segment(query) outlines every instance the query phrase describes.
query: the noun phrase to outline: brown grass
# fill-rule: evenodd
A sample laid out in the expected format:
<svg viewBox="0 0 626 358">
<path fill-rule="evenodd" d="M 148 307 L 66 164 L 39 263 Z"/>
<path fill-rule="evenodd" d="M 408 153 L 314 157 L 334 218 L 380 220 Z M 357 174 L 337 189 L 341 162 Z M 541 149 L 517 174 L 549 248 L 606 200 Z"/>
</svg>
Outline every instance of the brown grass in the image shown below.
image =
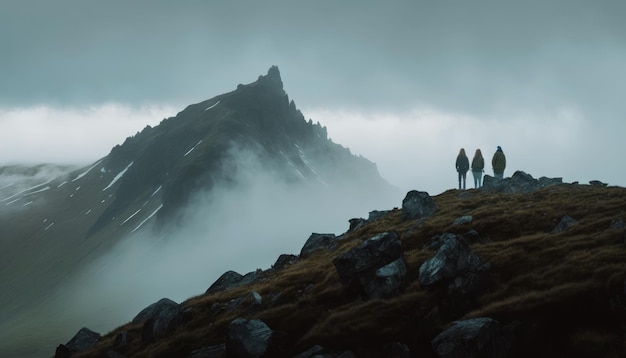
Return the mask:
<svg viewBox="0 0 626 358">
<path fill-rule="evenodd" d="M 407 344 L 415 355 L 427 357 L 435 356 L 429 342 L 455 318 L 445 311 L 445 288 L 423 288 L 417 280 L 418 267 L 435 253 L 423 248 L 436 236 L 445 232 L 462 233 L 474 229 L 489 243 L 471 245 L 482 260 L 491 262 L 490 286 L 480 295 L 478 302 L 464 317 L 492 317 L 506 324 L 516 320 L 522 323 L 512 357 L 538 356 L 601 357 L 617 357 L 624 353 L 624 335 L 621 328 L 625 314 L 616 314 L 610 304 L 611 297 L 623 286 L 626 275 L 626 231 L 609 229 L 611 221 L 619 218 L 626 220 L 626 189 L 613 187 L 601 188 L 586 186 L 565 185 L 522 195 L 500 195 L 470 190 L 466 192 L 451 190 L 434 197 L 437 207 L 436 214 L 420 223 L 416 220 L 402 221 L 402 210 L 394 210 L 386 217 L 347 235 L 336 250 L 319 252 L 280 271 L 264 273 L 264 280 L 251 285 L 211 295 L 199 295 L 182 303 L 193 310 L 193 319 L 165 338 L 146 346 L 141 344 L 140 327 L 125 325 L 108 334 L 93 351 L 82 353 L 81 357 L 104 355 L 110 348 L 117 333 L 123 330 L 129 332 L 130 343 L 118 352 L 130 357 L 187 356 L 193 349 L 222 342 L 229 322 L 237 316 L 262 319 L 274 330 L 282 332 L 281 352 L 288 357 L 315 344 L 338 350 L 351 350 L 361 356 L 382 356 L 385 344 L 397 341 Z M 389 229 L 400 233 L 409 269 L 408 282 L 401 295 L 388 300 L 365 300 L 340 284 L 332 262 L 333 258 L 357 245 L 365 239 Z M 235 298 L 248 295 L 254 289 L 264 297 L 264 304 L 256 308 L 246 303 L 236 310 L 214 315 L 210 308 L 217 303 L 226 303 Z M 550 234 L 565 214 L 577 219 L 577 224 L 562 233 Z M 472 223 L 453 227 L 453 220 L 464 215 L 473 215 Z M 436 306 L 443 310 L 439 315 L 428 315 Z M 271 304 L 270 298 L 278 294 L 278 298 Z"/>
</svg>

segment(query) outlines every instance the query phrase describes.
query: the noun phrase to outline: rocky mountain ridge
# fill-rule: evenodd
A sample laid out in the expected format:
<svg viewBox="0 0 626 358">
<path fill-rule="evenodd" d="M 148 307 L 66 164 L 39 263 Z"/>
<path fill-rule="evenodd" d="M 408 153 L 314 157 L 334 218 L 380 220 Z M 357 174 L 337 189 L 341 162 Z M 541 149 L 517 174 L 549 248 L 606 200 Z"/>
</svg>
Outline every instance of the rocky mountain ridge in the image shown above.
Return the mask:
<svg viewBox="0 0 626 358">
<path fill-rule="evenodd" d="M 624 353 L 626 338 L 626 189 L 595 181 L 587 185 L 563 183 L 560 178 L 536 178 L 519 171 L 503 181 L 487 176 L 483 189 L 463 191 L 451 190 L 435 197 L 419 191 L 408 192 L 399 209 L 373 211 L 368 219 L 351 218 L 349 230 L 342 234 L 311 234 L 299 255 L 283 254 L 268 270 L 259 270 L 243 275 L 229 271 L 212 284 L 205 293 L 179 304 L 165 298 L 141 310 L 131 322 L 103 336 L 84 327 L 72 340 L 56 349 L 57 357 L 167 357 L 416 357 L 554 357 L 621 357 Z"/>
</svg>

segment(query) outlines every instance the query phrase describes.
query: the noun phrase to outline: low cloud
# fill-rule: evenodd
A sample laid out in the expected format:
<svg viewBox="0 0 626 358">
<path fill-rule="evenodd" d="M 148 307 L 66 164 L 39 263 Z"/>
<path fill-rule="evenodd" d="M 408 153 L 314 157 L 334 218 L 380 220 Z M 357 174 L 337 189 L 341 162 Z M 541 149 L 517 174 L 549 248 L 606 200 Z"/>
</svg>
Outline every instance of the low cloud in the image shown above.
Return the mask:
<svg viewBox="0 0 626 358">
<path fill-rule="evenodd" d="M 59 164 L 87 164 L 108 154 L 112 147 L 123 142 L 126 137 L 134 134 L 148 125 L 156 125 L 163 119 L 176 113 L 172 107 L 164 106 L 154 106 L 134 107 L 118 104 L 104 104 L 104 105 L 79 108 L 59 108 L 44 106 L 24 108 L 0 108 L 0 165 L 19 163 L 26 164 L 52 163 Z"/>
<path fill-rule="evenodd" d="M 329 188 L 320 183 L 288 182 L 277 172 L 264 169 L 257 156 L 248 151 L 233 150 L 229 159 L 229 167 L 236 163 L 234 180 L 216 185 L 212 190 L 198 194 L 186 209 L 181 223 L 158 232 L 149 230 L 126 237 L 117 246 L 67 281 L 44 309 L 36 309 L 43 313 L 37 323 L 42 331 L 64 333 L 67 340 L 84 325 L 103 334 L 130 320 L 144 307 L 164 297 L 180 302 L 202 293 L 226 271 L 233 270 L 242 274 L 259 269 L 269 269 L 280 254 L 298 254 L 312 232 L 342 234 L 349 228 L 349 219 L 356 217 L 367 218 L 369 211 L 390 209 L 401 204 L 402 196 L 395 197 L 375 194 L 368 188 Z"/>
</svg>

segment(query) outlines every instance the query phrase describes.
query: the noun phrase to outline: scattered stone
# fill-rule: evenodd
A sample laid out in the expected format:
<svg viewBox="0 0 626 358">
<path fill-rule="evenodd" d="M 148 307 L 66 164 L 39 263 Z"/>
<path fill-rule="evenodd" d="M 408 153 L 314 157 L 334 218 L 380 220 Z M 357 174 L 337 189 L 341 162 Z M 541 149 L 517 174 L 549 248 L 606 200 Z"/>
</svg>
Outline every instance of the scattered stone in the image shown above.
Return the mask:
<svg viewBox="0 0 626 358">
<path fill-rule="evenodd" d="M 433 285 L 443 280 L 452 279 L 467 272 L 475 272 L 480 265 L 480 260 L 476 253 L 472 250 L 462 237 L 454 234 L 446 234 L 442 239 L 442 243 L 434 257 L 433 257 L 422 264 L 419 269 L 419 280 L 422 285 L 427 286 Z"/>
<path fill-rule="evenodd" d="M 485 174 L 483 181 L 483 185 L 480 190 L 484 192 L 495 192 L 507 194 L 524 193 L 532 192 L 547 187 L 563 184 L 562 178 L 549 178 L 543 177 L 538 180 L 533 178 L 531 175 L 521 171 L 517 171 L 509 178 L 499 179 Z"/>
<path fill-rule="evenodd" d="M 406 266 L 402 246 L 398 234 L 394 231 L 379 234 L 367 240 L 357 247 L 335 258 L 333 262 L 339 275 L 340 280 L 344 285 L 356 287 L 369 297 L 374 298 L 387 297 L 395 293 L 402 287 L 406 273 Z"/>
<path fill-rule="evenodd" d="M 125 347 L 128 343 L 128 336 L 127 331 L 122 331 L 116 335 L 114 342 L 113 347 L 117 349 Z"/>
<path fill-rule="evenodd" d="M 262 297 L 258 292 L 254 291 L 252 291 L 249 296 L 252 301 L 252 305 L 255 306 L 261 306 L 263 301 Z"/>
<path fill-rule="evenodd" d="M 132 323 L 143 323 L 142 336 L 143 342 L 151 342 L 155 339 L 179 327 L 182 323 L 183 315 L 183 311 L 180 305 L 170 299 L 164 298 L 150 305 L 142 310 L 132 321 Z"/>
<path fill-rule="evenodd" d="M 433 349 L 440 358 L 452 358 L 483 357 L 496 358 L 505 357 L 511 342 L 511 338 L 504 334 L 500 323 L 490 318 L 473 318 L 454 322 L 452 326 L 439 334 L 432 342 Z"/>
<path fill-rule="evenodd" d="M 435 212 L 436 208 L 434 201 L 427 192 L 422 192 L 413 190 L 408 192 L 403 200 L 402 204 L 403 220 L 411 220 L 417 218 L 423 218 L 427 217 L 431 215 Z"/>
<path fill-rule="evenodd" d="M 604 183 L 598 180 L 592 180 L 588 182 L 591 186 L 598 187 L 605 187 L 609 185 L 606 183 Z"/>
<path fill-rule="evenodd" d="M 621 219 L 613 219 L 610 225 L 610 229 L 618 230 L 626 228 L 626 223 Z"/>
<path fill-rule="evenodd" d="M 270 347 L 272 335 L 272 331 L 262 320 L 249 320 L 242 318 L 237 318 L 230 323 L 227 335 L 226 346 L 226 351 L 229 356 L 240 357 L 264 357 L 268 352 Z"/>
<path fill-rule="evenodd" d="M 471 223 L 473 219 L 474 218 L 470 215 L 465 215 L 467 216 L 462 216 L 454 220 L 453 224 L 451 225 L 456 226 L 457 226 L 469 223 Z"/>
<path fill-rule="evenodd" d="M 349 228 L 348 232 L 351 232 L 356 230 L 362 227 L 366 222 L 366 220 L 362 218 L 354 218 L 349 220 Z"/>
<path fill-rule="evenodd" d="M 65 345 L 70 351 L 75 352 L 85 350 L 93 347 L 101 337 L 99 333 L 92 331 L 86 327 L 82 327 L 70 341 L 65 344 Z"/>
<path fill-rule="evenodd" d="M 299 257 L 295 255 L 289 254 L 281 254 L 275 263 L 272 267 L 275 270 L 281 270 L 287 266 L 291 265 L 298 261 Z"/>
<path fill-rule="evenodd" d="M 291 358 L 308 358 L 317 357 L 322 355 L 325 353 L 325 349 L 321 346 L 319 345 L 315 345 L 306 351 L 298 354 Z"/>
<path fill-rule="evenodd" d="M 551 231 L 552 234 L 559 233 L 560 233 L 566 230 L 577 223 L 577 221 L 571 217 L 567 215 L 564 215 L 558 225 Z"/>
<path fill-rule="evenodd" d="M 220 292 L 235 287 L 242 280 L 243 276 L 235 271 L 228 271 L 223 274 L 207 289 L 206 294 L 210 294 Z"/>
<path fill-rule="evenodd" d="M 491 264 L 488 262 L 479 267 L 475 272 L 467 272 L 454 278 L 448 286 L 448 293 L 447 300 L 449 304 L 448 310 L 455 316 L 460 316 L 468 311 L 477 303 L 479 294 L 488 287 L 489 281 L 489 274 L 491 270 Z"/>
<path fill-rule="evenodd" d="M 66 346 L 63 344 L 61 344 L 56 348 L 55 353 L 55 358 L 70 358 L 70 357 L 72 353 L 70 349 Z"/>
<path fill-rule="evenodd" d="M 391 210 L 380 211 L 378 210 L 372 210 L 374 211 L 370 211 L 369 214 L 367 221 L 372 222 L 378 220 L 387 215 L 392 212 L 391 211 Z"/>
<path fill-rule="evenodd" d="M 320 250 L 332 250 L 336 248 L 336 244 L 337 238 L 335 234 L 324 234 L 312 233 L 301 250 L 300 257 L 303 258 L 310 256 L 314 252 Z"/>
</svg>

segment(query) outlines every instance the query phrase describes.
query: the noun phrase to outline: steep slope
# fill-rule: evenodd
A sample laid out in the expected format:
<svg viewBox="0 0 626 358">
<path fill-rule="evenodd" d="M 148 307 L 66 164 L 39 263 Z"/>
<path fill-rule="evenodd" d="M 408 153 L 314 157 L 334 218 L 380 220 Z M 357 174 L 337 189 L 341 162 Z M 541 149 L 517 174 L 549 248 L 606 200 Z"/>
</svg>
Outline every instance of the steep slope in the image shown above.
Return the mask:
<svg viewBox="0 0 626 358">
<path fill-rule="evenodd" d="M 151 306 L 128 323 L 101 337 L 96 335 L 94 346 L 74 356 L 90 357 L 118 354 L 128 357 L 218 357 L 241 350 L 266 351 L 268 356 L 290 357 L 307 350 L 306 357 L 322 354 L 337 356 L 348 351 L 359 357 L 463 357 L 470 356 L 493 357 L 623 357 L 626 333 L 626 188 L 561 183 L 556 179 L 535 180 L 526 174 L 519 172 L 502 183 L 488 180 L 484 189 L 463 191 L 451 190 L 433 197 L 417 192 L 408 192 L 401 209 L 371 213 L 368 220 L 351 220 L 351 228 L 341 237 L 312 235 L 300 256 L 281 256 L 272 268 L 248 274 L 244 279 L 228 272 L 205 293 L 177 305 L 165 300 Z M 373 244 L 394 236 L 384 233 L 397 233 L 407 269 L 398 289 L 381 298 L 370 298 L 369 286 L 345 285 L 337 259 L 355 252 L 366 243 Z M 394 285 L 396 276 L 388 276 L 389 266 L 376 272 L 383 285 Z M 378 251 L 369 250 L 356 264 L 364 267 Z M 163 312 L 180 312 L 180 321 L 159 313 L 159 304 Z M 170 328 L 156 331 L 156 322 L 170 322 Z M 455 251 L 448 245 L 456 241 L 464 251 Z M 240 337 L 248 337 L 248 346 L 238 344 Z M 473 263 L 479 268 L 455 271 Z M 430 279 L 444 272 L 437 284 Z M 256 329 L 241 328 L 250 321 Z M 442 263 L 441 271 L 427 271 Z M 317 241 L 316 251 L 308 244 Z"/>
<path fill-rule="evenodd" d="M 328 139 L 325 127 L 307 120 L 285 93 L 278 68 L 272 66 L 267 74 L 250 84 L 238 86 L 236 90 L 187 107 L 174 117 L 164 119 L 158 126 L 146 128 L 112 149 L 108 155 L 86 167 L 70 171 L 59 171 L 19 189 L 15 186 L 0 187 L 0 229 L 2 233 L 0 244 L 0 277 L 3 287 L 0 297 L 0 331 L 16 332 L 15 324 L 27 321 L 20 314 L 32 314 L 34 305 L 60 299 L 57 292 L 69 276 L 111 250 L 123 238 L 156 228 L 166 236 L 182 218 L 189 203 L 200 193 L 208 193 L 216 185 L 237 187 L 241 168 L 252 161 L 257 169 L 270 173 L 283 185 L 304 185 L 316 190 L 345 193 L 346 201 L 358 198 L 363 190 L 368 193 L 367 199 L 384 198 L 396 190 L 381 178 L 374 164 Z M 15 339 L 11 336 L 0 343 Z"/>
</svg>

